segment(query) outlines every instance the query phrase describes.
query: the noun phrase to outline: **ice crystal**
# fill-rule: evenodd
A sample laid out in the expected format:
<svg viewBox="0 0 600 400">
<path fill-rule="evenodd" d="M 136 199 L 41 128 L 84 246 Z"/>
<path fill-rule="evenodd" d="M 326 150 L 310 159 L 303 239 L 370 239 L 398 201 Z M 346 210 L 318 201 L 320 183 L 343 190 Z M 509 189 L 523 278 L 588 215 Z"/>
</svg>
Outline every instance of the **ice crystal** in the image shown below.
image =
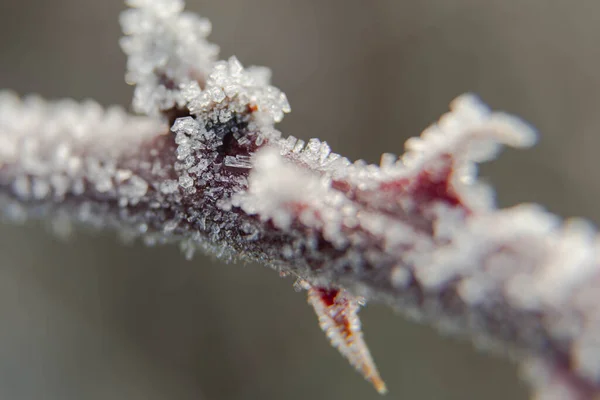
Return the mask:
<svg viewBox="0 0 600 400">
<path fill-rule="evenodd" d="M 462 95 L 451 104 L 451 110 L 417 137 L 408 141 L 402 158 L 385 152 L 379 165 L 351 161 L 331 151 L 328 144 L 317 139 L 283 138 L 274 127 L 290 109 L 284 93 L 269 84 L 270 72 L 262 67 L 244 68 L 236 58 L 216 62 L 217 47 L 206 41 L 211 23 L 185 11 L 179 0 L 131 0 L 121 19 L 125 35 L 121 44 L 128 57 L 127 81 L 136 85 L 133 108 L 149 117 L 132 116 L 117 108 L 104 109 L 91 101 L 77 104 L 69 100 L 49 103 L 33 96 L 22 101 L 11 93 L 0 93 L 0 209 L 4 218 L 16 222 L 45 217 L 58 234 L 69 233 L 71 223 L 117 230 L 124 239 L 141 238 L 147 245 L 178 243 L 188 258 L 197 248 L 228 261 L 240 259 L 260 262 L 298 278 L 332 343 L 380 391 L 386 390 L 363 340 L 357 313 L 360 297 L 391 303 L 407 315 L 448 331 L 468 334 L 478 346 L 523 355 L 528 377 L 541 399 L 561 392 L 568 399 L 586 399 L 600 393 L 599 239 L 596 231 L 583 221 L 562 222 L 537 206 L 521 205 L 510 209 L 496 210 L 491 189 L 477 180 L 477 163 L 492 159 L 502 145 L 525 147 L 535 143 L 533 129 L 515 117 L 489 110 L 475 95 Z"/>
<path fill-rule="evenodd" d="M 214 64 L 206 82 L 206 86 L 203 91 L 197 82 L 192 82 L 184 88 L 184 96 L 187 101 L 187 107 L 192 114 L 205 116 L 208 114 L 215 122 L 219 121 L 223 123 L 229 120 L 236 114 L 246 113 L 249 107 L 264 123 L 269 124 L 281 121 L 285 113 L 291 110 L 285 94 L 269 84 L 270 74 L 265 68 L 257 67 L 244 68 L 237 58 L 232 57 L 227 61 L 221 61 Z"/>
<path fill-rule="evenodd" d="M 0 95 L 0 163 L 2 183 L 11 186 L 14 194 L 22 201 L 50 201 L 59 202 L 72 195 L 103 196 L 115 198 L 118 202 L 135 204 L 147 196 L 148 182 L 143 178 L 147 165 L 136 159 L 141 144 L 146 140 L 168 132 L 168 128 L 147 117 L 133 117 L 116 107 L 104 110 L 97 104 L 91 101 L 81 104 L 66 100 L 48 104 L 35 96 L 22 100 L 11 93 L 3 91 Z"/>
<path fill-rule="evenodd" d="M 136 85 L 133 104 L 136 111 L 157 117 L 161 111 L 177 106 L 183 106 L 185 101 L 179 87 L 193 81 L 204 81 L 218 55 L 218 46 L 205 41 L 212 28 L 210 22 L 191 13 L 182 12 L 185 3 L 181 0 L 128 0 L 127 4 L 132 7 L 121 14 L 121 24 L 126 35 L 121 41 L 121 46 L 128 57 L 126 82 Z"/>
</svg>

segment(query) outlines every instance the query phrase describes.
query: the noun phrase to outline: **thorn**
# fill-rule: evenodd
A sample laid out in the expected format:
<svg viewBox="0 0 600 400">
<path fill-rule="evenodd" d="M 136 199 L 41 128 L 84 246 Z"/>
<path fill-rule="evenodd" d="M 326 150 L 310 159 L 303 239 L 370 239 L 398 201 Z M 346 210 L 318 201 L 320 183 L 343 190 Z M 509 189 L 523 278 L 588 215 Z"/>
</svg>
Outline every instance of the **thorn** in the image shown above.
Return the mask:
<svg viewBox="0 0 600 400">
<path fill-rule="evenodd" d="M 318 317 L 320 326 L 330 340 L 331 344 L 337 349 L 364 378 L 370 382 L 381 395 L 387 393 L 386 385 L 381 378 L 366 344 L 361 329 L 361 323 L 357 313 L 360 308 L 360 299 L 351 295 L 344 290 L 314 287 L 310 286 L 308 290 L 308 301 L 313 307 Z"/>
</svg>

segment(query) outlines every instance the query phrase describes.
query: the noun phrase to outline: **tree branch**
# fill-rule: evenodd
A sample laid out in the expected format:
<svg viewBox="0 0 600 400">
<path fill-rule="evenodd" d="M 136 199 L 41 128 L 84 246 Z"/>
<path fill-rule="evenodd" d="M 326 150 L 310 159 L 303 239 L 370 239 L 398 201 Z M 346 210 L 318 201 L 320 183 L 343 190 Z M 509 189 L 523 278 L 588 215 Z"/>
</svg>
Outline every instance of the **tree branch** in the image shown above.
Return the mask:
<svg viewBox="0 0 600 400">
<path fill-rule="evenodd" d="M 137 85 L 133 109 L 150 117 L 131 116 L 118 109 L 105 110 L 93 103 L 77 104 L 67 101 L 48 104 L 34 97 L 23 101 L 5 92 L 0 98 L 0 207 L 5 218 L 15 221 L 44 217 L 62 232 L 73 223 L 100 229 L 113 229 L 126 238 L 140 238 L 147 244 L 178 243 L 189 258 L 197 248 L 230 261 L 241 260 L 259 262 L 300 279 L 309 288 L 331 288 L 389 304 L 405 314 L 448 331 L 469 336 L 476 344 L 522 360 L 538 398 L 590 399 L 600 397 L 600 276 L 597 234 L 582 220 L 564 224 L 535 205 L 522 205 L 509 209 L 495 209 L 491 190 L 476 179 L 476 163 L 492 159 L 501 144 L 522 147 L 532 145 L 536 136 L 526 124 L 506 114 L 492 112 L 470 94 L 453 101 L 451 110 L 419 137 L 408 140 L 402 159 L 384 153 L 380 166 L 350 161 L 332 152 L 324 141 L 283 138 L 274 127 L 290 109 L 284 94 L 269 84 L 269 71 L 260 67 L 244 68 L 237 60 L 215 61 L 217 49 L 204 39 L 211 29 L 207 21 L 182 12 L 181 1 L 132 0 L 122 19 L 126 35 L 121 44 L 129 56 L 127 81 Z"/>
</svg>

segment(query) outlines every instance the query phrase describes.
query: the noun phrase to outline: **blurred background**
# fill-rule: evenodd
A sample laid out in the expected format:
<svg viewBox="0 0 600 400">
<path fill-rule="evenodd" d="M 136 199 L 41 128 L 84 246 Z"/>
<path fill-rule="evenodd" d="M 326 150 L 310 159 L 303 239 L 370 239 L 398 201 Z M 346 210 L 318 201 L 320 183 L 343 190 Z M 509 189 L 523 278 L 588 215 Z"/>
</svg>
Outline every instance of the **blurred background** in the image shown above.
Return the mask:
<svg viewBox="0 0 600 400">
<path fill-rule="evenodd" d="M 448 102 L 463 92 L 474 91 L 493 107 L 520 115 L 540 130 L 540 144 L 529 151 L 506 151 L 498 162 L 483 166 L 482 175 L 497 187 L 499 204 L 506 206 L 522 202 L 539 202 L 561 216 L 584 216 L 597 223 L 600 219 L 597 151 L 600 147 L 600 49 L 598 45 L 600 2 L 593 0 L 300 0 L 188 0 L 188 8 L 213 20 L 212 40 L 221 45 L 223 56 L 237 55 L 244 64 L 268 65 L 274 72 L 274 83 L 287 93 L 294 111 L 278 126 L 285 134 L 326 139 L 338 153 L 375 162 L 382 152 L 401 152 L 406 138 L 417 134 L 447 109 Z M 0 225 L 0 398 L 11 400 L 48 399 L 147 399 L 379 399 L 376 393 L 328 343 L 304 297 L 292 289 L 292 282 L 261 266 L 226 265 L 199 255 L 189 262 L 173 247 L 145 248 L 140 245 L 123 245 L 111 231 L 100 235 L 79 232 L 65 242 L 47 233 L 39 223 L 18 227 Z M 121 0 L 0 0 L 0 88 L 11 88 L 22 94 L 34 92 L 50 97 L 96 98 L 100 103 L 129 105 L 132 89 L 124 84 L 125 59 L 117 44 L 120 34 L 117 17 L 124 6 Z M 404 320 L 385 307 L 370 303 L 361 313 L 368 342 L 393 399 L 527 399 L 527 392 L 513 364 L 478 352 L 465 343 Z"/>
</svg>

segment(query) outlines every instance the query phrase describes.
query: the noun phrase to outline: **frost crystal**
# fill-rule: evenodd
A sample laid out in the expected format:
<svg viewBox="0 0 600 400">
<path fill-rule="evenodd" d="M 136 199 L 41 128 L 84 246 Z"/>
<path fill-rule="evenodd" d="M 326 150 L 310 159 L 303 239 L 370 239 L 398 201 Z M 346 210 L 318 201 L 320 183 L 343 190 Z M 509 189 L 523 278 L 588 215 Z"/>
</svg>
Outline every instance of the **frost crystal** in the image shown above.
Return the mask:
<svg viewBox="0 0 600 400">
<path fill-rule="evenodd" d="M 135 157 L 141 143 L 159 134 L 167 133 L 167 128 L 148 118 L 127 116 L 119 107 L 105 110 L 92 101 L 81 104 L 66 100 L 49 104 L 36 97 L 31 97 L 22 101 L 13 94 L 4 91 L 0 96 L 0 143 L 6 144 L 0 147 L 0 168 L 3 172 L 0 178 L 4 184 L 12 183 L 14 193 L 23 201 L 61 201 L 70 194 L 92 196 L 96 194 L 115 198 L 120 203 L 138 203 L 148 192 L 148 183 L 139 175 L 143 169 L 139 162 L 122 162 L 122 158 Z"/>
<path fill-rule="evenodd" d="M 226 166 L 238 168 L 252 168 L 252 164 L 250 160 L 250 158 L 251 157 L 247 156 L 238 155 L 234 157 L 232 156 L 226 156 L 224 160 L 224 165 Z"/>
<path fill-rule="evenodd" d="M 308 289 L 309 299 L 333 344 L 381 392 L 386 391 L 363 340 L 357 313 L 361 297 L 391 303 L 411 317 L 450 331 L 468 334 L 477 345 L 524 356 L 526 370 L 539 398 L 585 399 L 600 395 L 599 239 L 595 230 L 583 221 L 562 222 L 537 206 L 521 205 L 510 209 L 496 210 L 491 189 L 477 180 L 477 164 L 494 157 L 502 144 L 523 148 L 535 142 L 533 130 L 515 117 L 491 111 L 473 95 L 462 95 L 451 104 L 451 111 L 407 144 L 402 158 L 386 152 L 378 165 L 348 161 L 318 139 L 283 138 L 273 125 L 291 110 L 284 94 L 269 83 L 270 70 L 258 67 L 244 68 L 236 58 L 216 62 L 217 47 L 206 41 L 211 23 L 183 10 L 182 0 L 131 0 L 121 19 L 126 36 L 120 43 L 128 56 L 127 82 L 135 84 L 134 109 L 150 117 L 131 117 L 118 108 L 104 109 L 92 102 L 63 101 L 47 103 L 35 97 L 21 100 L 11 93 L 0 93 L 0 210 L 5 219 L 18 222 L 44 216 L 59 235 L 69 233 L 72 223 L 117 231 L 127 241 L 139 236 L 147 245 L 178 243 L 188 258 L 198 249 L 228 260 L 258 261 L 299 279 L 298 289 Z"/>
<path fill-rule="evenodd" d="M 291 110 L 285 94 L 269 84 L 270 74 L 265 68 L 255 67 L 244 69 L 241 63 L 234 56 L 228 60 L 215 63 L 207 80 L 205 90 L 201 90 L 195 82 L 188 85 L 185 92 L 189 110 L 192 114 L 199 115 L 209 113 L 214 121 L 227 122 L 235 114 L 247 112 L 248 108 L 255 112 L 266 125 L 281 121 L 285 113 Z"/>
<path fill-rule="evenodd" d="M 191 13 L 183 12 L 184 3 L 180 0 L 128 0 L 128 5 L 134 8 L 121 13 L 121 25 L 126 36 L 121 40 L 121 45 L 128 58 L 126 82 L 137 85 L 134 96 L 134 109 L 138 112 L 156 116 L 162 111 L 176 106 L 181 107 L 185 103 L 179 88 L 193 81 L 205 81 L 218 54 L 218 47 L 206 41 L 206 37 L 211 33 L 211 26 L 210 22 Z"/>
</svg>

